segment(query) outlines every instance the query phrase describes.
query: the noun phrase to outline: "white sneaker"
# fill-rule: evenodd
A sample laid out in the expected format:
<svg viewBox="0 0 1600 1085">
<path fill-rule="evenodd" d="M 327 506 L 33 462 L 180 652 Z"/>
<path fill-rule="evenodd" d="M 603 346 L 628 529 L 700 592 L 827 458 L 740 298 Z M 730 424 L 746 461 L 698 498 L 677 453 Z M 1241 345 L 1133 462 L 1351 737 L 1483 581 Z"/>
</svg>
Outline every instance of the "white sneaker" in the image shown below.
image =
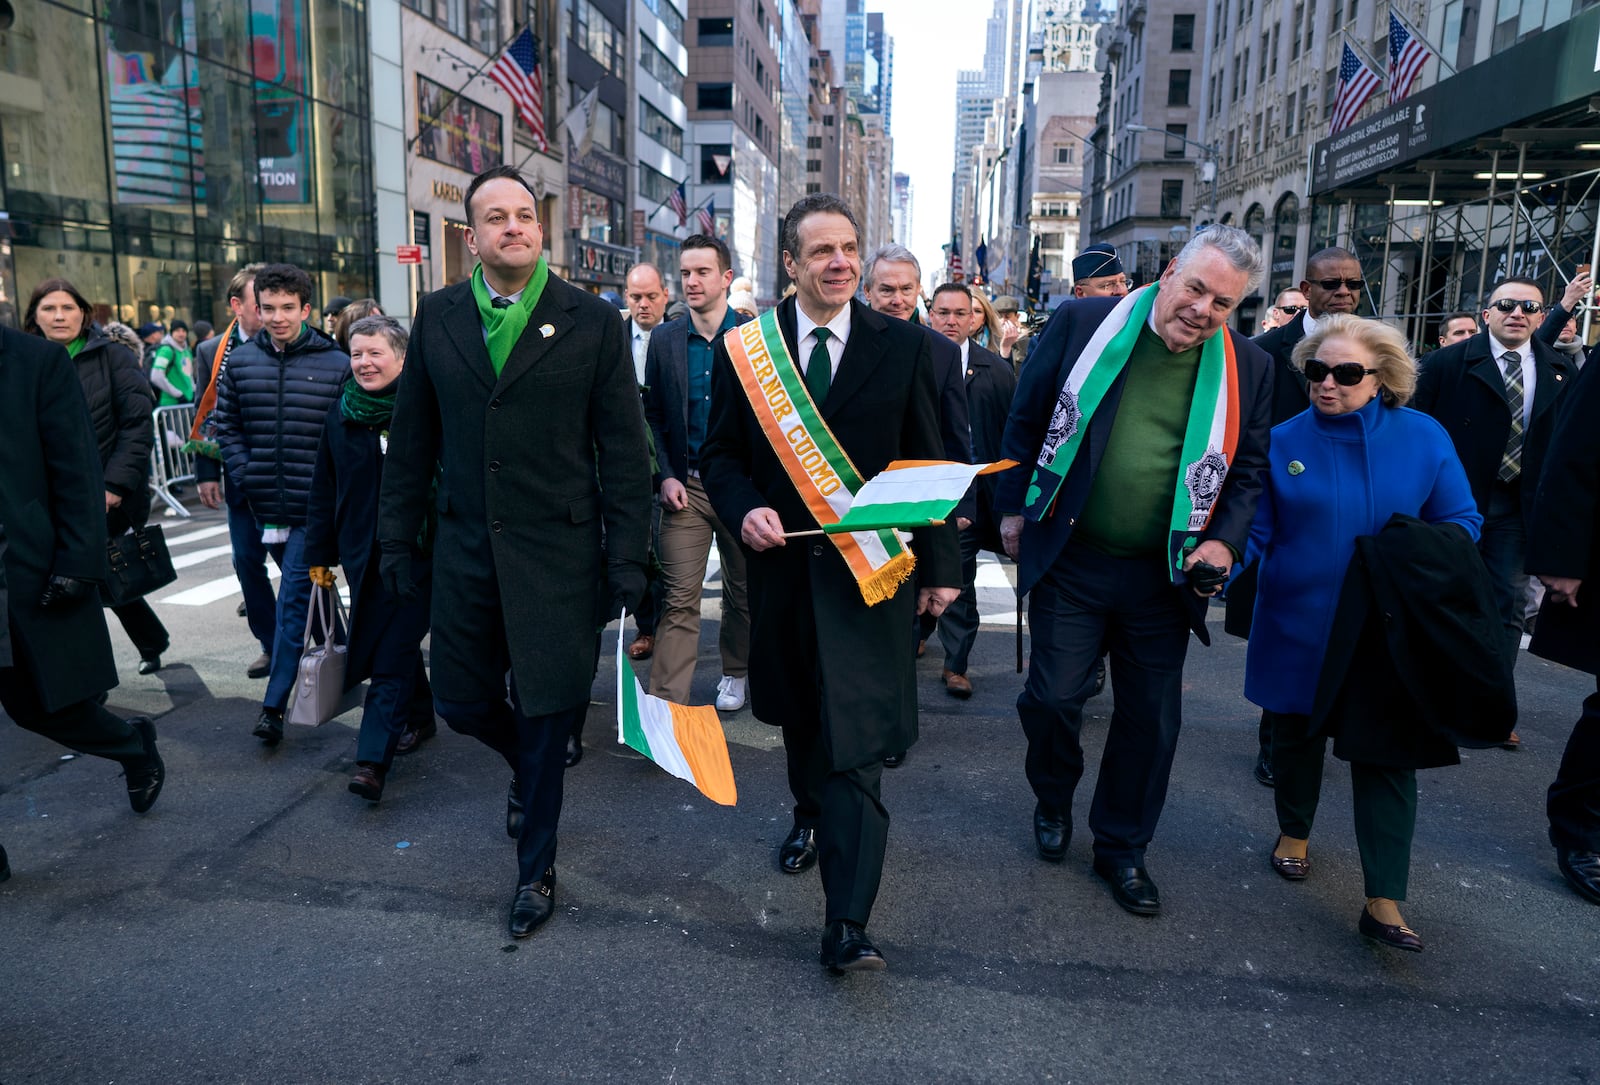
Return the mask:
<svg viewBox="0 0 1600 1085">
<path fill-rule="evenodd" d="M 746 678 L 724 675 L 719 682 L 715 706 L 719 711 L 730 712 L 737 711 L 743 708 L 746 702 Z"/>
</svg>

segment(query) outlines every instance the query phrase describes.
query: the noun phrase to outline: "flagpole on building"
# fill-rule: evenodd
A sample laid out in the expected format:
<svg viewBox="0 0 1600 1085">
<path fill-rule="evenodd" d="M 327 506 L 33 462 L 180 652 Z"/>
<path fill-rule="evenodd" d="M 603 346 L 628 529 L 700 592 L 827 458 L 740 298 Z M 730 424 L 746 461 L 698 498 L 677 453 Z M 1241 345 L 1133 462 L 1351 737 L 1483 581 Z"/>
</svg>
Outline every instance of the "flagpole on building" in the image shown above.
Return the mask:
<svg viewBox="0 0 1600 1085">
<path fill-rule="evenodd" d="M 1444 59 L 1442 50 L 1436 47 L 1432 41 L 1418 30 L 1416 26 L 1391 4 L 1390 11 L 1406 30 L 1427 46 L 1434 58 L 1438 60 L 1439 64 L 1448 70 L 1451 75 L 1458 74 L 1457 70 Z"/>
<path fill-rule="evenodd" d="M 569 106 L 555 127 L 560 128 L 564 135 L 570 137 L 572 133 L 568 130 L 567 123 L 573 108 Z M 591 96 L 595 95 L 594 107 L 599 105 L 597 93 L 600 84 L 598 82 L 578 100 L 581 102 Z M 543 153 L 536 147 L 518 163 L 517 168 L 519 172 L 525 164 L 537 153 Z M 586 152 L 582 152 L 582 143 L 575 140 L 573 149 L 575 158 L 582 158 Z M 593 124 L 593 116 L 591 111 L 589 130 L 592 134 Z"/>
<path fill-rule="evenodd" d="M 437 127 L 436 120 L 438 113 L 462 95 L 467 87 L 497 61 L 522 32 L 523 27 L 513 27 L 513 33 L 491 55 L 470 74 L 464 82 L 436 107 L 435 117 L 431 118 L 424 124 L 419 124 L 417 133 L 406 143 L 406 151 L 408 155 L 423 135 Z"/>
<path fill-rule="evenodd" d="M 1340 32 L 1344 43 L 1351 46 L 1370 67 L 1374 74 L 1380 78 L 1380 84 L 1373 92 L 1374 94 L 1387 89 L 1388 84 L 1387 71 L 1387 65 L 1380 64 L 1355 41 L 1348 32 Z"/>
<path fill-rule="evenodd" d="M 647 217 L 647 220 L 652 218 L 669 204 L 672 198 L 671 193 L 667 198 L 659 203 L 650 213 Z M 687 177 L 682 181 L 674 183 L 674 194 L 678 187 L 687 185 L 689 178 Z"/>
</svg>

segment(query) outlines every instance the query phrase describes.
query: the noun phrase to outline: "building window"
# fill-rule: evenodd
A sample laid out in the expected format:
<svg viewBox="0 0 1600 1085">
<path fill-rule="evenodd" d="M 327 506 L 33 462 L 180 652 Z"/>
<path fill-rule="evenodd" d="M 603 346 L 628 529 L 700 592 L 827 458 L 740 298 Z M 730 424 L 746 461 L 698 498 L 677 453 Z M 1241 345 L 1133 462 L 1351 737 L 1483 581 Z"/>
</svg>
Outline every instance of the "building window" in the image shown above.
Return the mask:
<svg viewBox="0 0 1600 1085">
<path fill-rule="evenodd" d="M 669 198 L 676 187 L 676 183 L 665 175 L 640 162 L 640 193 L 642 197 L 656 203 L 663 203 Z"/>
<path fill-rule="evenodd" d="M 1068 145 L 1057 147 L 1055 153 L 1055 163 L 1059 165 L 1070 165 L 1074 163 L 1075 159 L 1075 147 Z"/>
<path fill-rule="evenodd" d="M 1288 96 L 1285 111 L 1286 129 L 1286 135 L 1291 136 L 1295 133 L 1296 117 L 1296 92 L 1290 92 Z"/>
<path fill-rule="evenodd" d="M 571 17 L 571 37 L 584 52 L 611 71 L 623 70 L 623 49 L 622 32 L 589 0 L 572 0 Z"/>
<path fill-rule="evenodd" d="M 640 34 L 640 68 L 656 79 L 672 96 L 681 98 L 683 91 L 684 75 L 669 58 L 658 49 L 648 38 Z"/>
<path fill-rule="evenodd" d="M 1175 69 L 1169 72 L 1169 84 L 1167 102 L 1167 106 L 1185 106 L 1189 105 L 1190 79 L 1190 69 Z"/>
<path fill-rule="evenodd" d="M 702 47 L 731 47 L 734 43 L 734 19 L 729 18 L 698 18 L 697 23 L 697 44 Z"/>
<path fill-rule="evenodd" d="M 1169 137 L 1165 139 L 1164 156 L 1170 158 L 1180 158 L 1184 156 L 1185 148 L 1184 140 L 1187 136 L 1187 123 L 1172 123 L 1165 126 Z"/>
<path fill-rule="evenodd" d="M 1160 213 L 1162 218 L 1172 218 L 1183 217 L 1183 180 L 1162 180 L 1161 195 L 1161 208 Z"/>
<path fill-rule="evenodd" d="M 710 111 L 721 110 L 731 110 L 733 106 L 733 85 L 729 83 L 702 83 L 697 85 L 697 109 Z"/>
<path fill-rule="evenodd" d="M 1195 14 L 1175 14 L 1173 21 L 1171 51 L 1192 51 L 1194 44 Z"/>
<path fill-rule="evenodd" d="M 701 183 L 717 184 L 728 183 L 731 179 L 728 173 L 732 158 L 732 147 L 728 144 L 701 144 L 700 149 L 700 171 L 699 178 Z"/>
<path fill-rule="evenodd" d="M 683 129 L 645 99 L 639 98 L 639 126 L 641 131 L 674 154 L 681 157 L 683 146 Z"/>
<path fill-rule="evenodd" d="M 493 0 L 402 0 L 405 6 L 419 13 L 434 23 L 466 41 L 482 53 L 495 53 L 501 45 L 498 4 Z"/>
<path fill-rule="evenodd" d="M 673 5 L 672 0 L 643 0 L 645 7 L 655 14 L 673 37 L 682 42 L 684 38 L 684 17 Z"/>
</svg>

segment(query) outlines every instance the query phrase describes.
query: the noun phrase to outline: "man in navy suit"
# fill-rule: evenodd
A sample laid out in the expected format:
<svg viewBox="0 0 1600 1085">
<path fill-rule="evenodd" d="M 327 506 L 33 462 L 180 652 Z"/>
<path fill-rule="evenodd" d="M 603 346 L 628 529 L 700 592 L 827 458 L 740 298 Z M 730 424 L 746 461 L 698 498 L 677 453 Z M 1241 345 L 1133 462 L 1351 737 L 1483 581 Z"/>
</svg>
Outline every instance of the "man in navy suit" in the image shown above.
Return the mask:
<svg viewBox="0 0 1600 1085">
<path fill-rule="evenodd" d="M 1104 645 L 1109 648 L 1115 705 L 1089 819 L 1094 838 L 1094 867 L 1121 906 L 1139 916 L 1159 914 L 1159 895 L 1145 868 L 1145 852 L 1162 809 L 1181 720 L 1182 671 L 1190 630 L 1206 644 L 1206 604 L 1244 548 L 1266 470 L 1272 387 L 1271 358 L 1223 323 L 1262 275 L 1260 250 L 1244 231 L 1219 225 L 1197 234 L 1169 265 L 1157 284 L 1122 299 L 1082 298 L 1058 309 L 1020 378 L 1000 452 L 1023 465 L 1000 476 L 995 499 L 1007 552 L 1019 562 L 1019 592 L 1030 593 L 1031 664 L 1017 708 L 1028 740 L 1026 771 L 1037 798 L 1034 820 L 1036 845 L 1044 860 L 1061 862 L 1070 838 L 1072 797 L 1085 765 L 1078 737 L 1091 674 Z M 1237 437 L 1231 461 L 1214 449 L 1185 468 L 1182 450 L 1209 339 L 1230 339 L 1237 381 Z M 1119 326 L 1146 307 L 1149 311 L 1135 339 L 1121 337 L 1130 353 L 1103 395 L 1081 412 L 1063 409 L 1075 363 L 1100 365 L 1113 352 L 1085 349 L 1109 317 Z M 1068 446 L 1083 428 L 1054 500 L 1042 505 L 1032 480 L 1047 442 Z M 1186 479 L 1191 531 L 1171 530 L 1179 481 Z"/>
<path fill-rule="evenodd" d="M 658 464 L 656 479 L 661 515 L 659 550 L 664 584 L 650 682 L 650 693 L 677 704 L 688 704 L 698 650 L 702 591 L 710 548 L 715 540 L 721 569 L 721 623 L 719 637 L 722 671 L 714 704 L 720 711 L 737 711 L 745 706 L 749 645 L 749 616 L 744 555 L 737 536 L 716 516 L 701 481 L 698 456 L 708 428 L 713 346 L 726 331 L 744 322 L 728 305 L 728 290 L 733 277 L 729 248 L 719 239 L 696 233 L 682 242 L 679 271 L 689 316 L 660 325 L 651 336 L 646 358 L 644 410 L 654 438 Z"/>
</svg>

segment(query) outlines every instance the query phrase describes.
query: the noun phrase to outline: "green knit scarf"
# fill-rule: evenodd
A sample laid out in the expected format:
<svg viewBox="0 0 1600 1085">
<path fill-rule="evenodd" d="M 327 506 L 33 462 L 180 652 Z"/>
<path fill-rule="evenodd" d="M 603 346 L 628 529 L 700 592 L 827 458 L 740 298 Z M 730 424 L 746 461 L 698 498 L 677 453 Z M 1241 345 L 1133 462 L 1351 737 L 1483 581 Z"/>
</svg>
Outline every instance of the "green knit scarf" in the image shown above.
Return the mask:
<svg viewBox="0 0 1600 1085">
<path fill-rule="evenodd" d="M 495 308 L 492 304 L 492 296 L 484 279 L 482 265 L 476 266 L 471 277 L 472 289 L 482 324 L 486 332 L 486 346 L 493 369 L 497 377 L 501 374 L 512 350 L 524 331 L 547 283 L 549 271 L 545 257 L 541 254 L 533 274 L 517 303 L 505 308 Z"/>
<path fill-rule="evenodd" d="M 358 382 L 352 378 L 345 383 L 341 399 L 341 411 L 344 418 L 360 425 L 387 428 L 392 416 L 398 384 L 398 378 L 379 392 L 370 392 L 362 388 Z"/>
</svg>

